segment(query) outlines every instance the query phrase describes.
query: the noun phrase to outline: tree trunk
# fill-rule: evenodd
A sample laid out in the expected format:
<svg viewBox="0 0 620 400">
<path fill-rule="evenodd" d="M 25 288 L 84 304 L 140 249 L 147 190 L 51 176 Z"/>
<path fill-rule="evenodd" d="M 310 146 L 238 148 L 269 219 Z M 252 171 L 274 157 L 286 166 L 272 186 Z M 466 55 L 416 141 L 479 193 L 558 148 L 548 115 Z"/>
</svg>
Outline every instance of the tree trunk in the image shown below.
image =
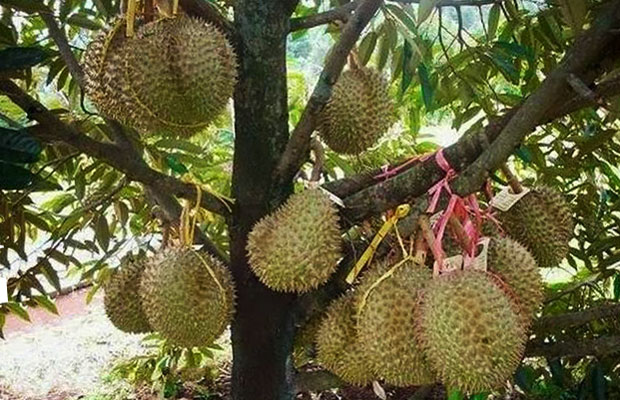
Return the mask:
<svg viewBox="0 0 620 400">
<path fill-rule="evenodd" d="M 292 5 L 283 0 L 240 0 L 235 3 L 235 24 L 238 36 L 239 82 L 234 96 L 236 132 L 232 190 L 235 203 L 230 229 L 231 241 L 231 265 L 237 289 L 236 315 L 232 327 L 233 357 L 232 389 L 234 400 L 289 400 L 294 397 L 290 356 L 293 337 L 293 313 L 295 296 L 273 292 L 262 285 L 249 269 L 246 253 L 247 235 L 256 221 L 278 206 L 292 192 L 292 184 L 277 187 L 272 180 L 274 170 L 288 139 L 288 115 L 286 69 L 286 39 Z"/>
</svg>

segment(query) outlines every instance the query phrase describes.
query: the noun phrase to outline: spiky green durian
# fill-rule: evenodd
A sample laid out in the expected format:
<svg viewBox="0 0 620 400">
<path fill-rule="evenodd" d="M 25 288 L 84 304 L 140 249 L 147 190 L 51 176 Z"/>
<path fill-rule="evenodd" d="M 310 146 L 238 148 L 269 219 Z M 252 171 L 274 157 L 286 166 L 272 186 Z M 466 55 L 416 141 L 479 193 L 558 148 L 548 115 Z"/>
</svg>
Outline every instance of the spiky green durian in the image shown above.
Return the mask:
<svg viewBox="0 0 620 400">
<path fill-rule="evenodd" d="M 368 68 L 352 69 L 343 72 L 335 85 L 330 99 L 322 113 L 318 128 L 319 133 L 327 145 L 335 152 L 346 154 L 359 154 L 375 144 L 388 129 L 393 122 L 392 113 L 393 104 L 388 91 L 388 84 L 378 71 Z"/>
<path fill-rule="evenodd" d="M 567 254 L 569 249 L 569 242 L 573 234 L 574 225 L 571 213 L 571 209 L 561 193 L 554 189 L 546 186 L 539 186 L 534 188 L 506 212 L 499 212 L 499 218 L 507 234 L 529 249 L 541 268 L 557 266 Z"/>
<path fill-rule="evenodd" d="M 138 292 L 143 270 L 145 269 L 144 257 L 130 256 L 123 259 L 120 266 L 113 274 L 110 280 L 104 284 L 104 306 L 106 314 L 112 323 L 119 329 L 128 333 L 142 333 L 151 332 L 152 329 L 142 308 L 140 297 Z"/>
<path fill-rule="evenodd" d="M 358 332 L 364 358 L 375 375 L 384 379 L 386 383 L 397 386 L 405 386 L 429 384 L 435 381 L 434 377 L 424 359 L 422 352 L 415 339 L 416 310 L 419 302 L 418 294 L 431 280 L 432 272 L 426 267 L 411 260 L 401 264 L 394 269 L 396 264 L 381 262 L 364 274 L 355 290 L 358 319 Z"/>
<path fill-rule="evenodd" d="M 497 275 L 509 288 L 512 294 L 516 297 L 516 301 L 520 310 L 520 315 L 524 324 L 529 325 L 535 313 L 540 306 L 544 298 L 544 287 L 537 263 L 529 251 L 519 243 L 508 237 L 504 238 L 495 238 L 491 240 L 489 246 L 487 263 L 489 271 Z"/>
<path fill-rule="evenodd" d="M 222 334 L 227 326 L 231 322 L 234 310 L 234 288 L 230 271 L 220 262 L 207 253 L 189 248 L 164 250 L 156 256 L 144 271 L 140 288 L 143 309 L 152 327 L 175 345 L 186 347 L 209 345 Z"/>
<path fill-rule="evenodd" d="M 247 247 L 251 269 L 265 285 L 276 291 L 293 292 L 305 292 L 313 289 L 326 282 L 336 269 L 338 261 L 341 257 L 341 240 L 336 207 L 325 194 L 318 189 L 311 189 L 291 196 L 281 208 L 264 218 L 255 225 L 249 235 Z"/>
<path fill-rule="evenodd" d="M 200 19 L 180 15 L 174 18 L 165 18 L 144 25 L 137 30 L 135 37 L 128 42 L 128 50 L 126 54 L 126 74 L 129 92 L 135 101 L 134 106 L 141 119 L 132 120 L 132 125 L 141 131 L 188 135 L 202 130 L 223 112 L 233 92 L 236 81 L 236 60 L 232 48 L 224 35 L 211 24 Z"/>
<path fill-rule="evenodd" d="M 471 270 L 451 272 L 432 280 L 424 291 L 419 310 L 417 336 L 419 344 L 425 351 L 426 359 L 441 381 L 447 386 L 470 392 L 488 391 L 502 386 L 512 375 L 518 366 L 523 352 L 526 334 L 512 302 L 487 273 Z"/>
<path fill-rule="evenodd" d="M 362 356 L 361 345 L 357 337 L 355 318 L 355 299 L 352 292 L 331 303 L 319 328 L 316 338 L 318 362 L 327 369 L 340 377 L 348 383 L 361 386 L 367 384 L 373 380 L 372 370 Z"/>
<path fill-rule="evenodd" d="M 305 321 L 297 330 L 294 338 L 292 355 L 295 366 L 300 367 L 310 363 L 315 357 L 315 345 L 317 333 L 323 316 L 322 314 L 318 314 Z"/>
<path fill-rule="evenodd" d="M 125 70 L 125 62 L 128 40 L 125 33 L 125 21 L 119 18 L 109 31 L 102 32 L 89 44 L 83 59 L 83 67 L 85 79 L 85 90 L 86 94 L 102 115 L 126 124 L 130 123 L 131 110 L 135 108 L 128 89 Z M 132 119 L 145 118 L 144 114 L 135 114 Z"/>
</svg>

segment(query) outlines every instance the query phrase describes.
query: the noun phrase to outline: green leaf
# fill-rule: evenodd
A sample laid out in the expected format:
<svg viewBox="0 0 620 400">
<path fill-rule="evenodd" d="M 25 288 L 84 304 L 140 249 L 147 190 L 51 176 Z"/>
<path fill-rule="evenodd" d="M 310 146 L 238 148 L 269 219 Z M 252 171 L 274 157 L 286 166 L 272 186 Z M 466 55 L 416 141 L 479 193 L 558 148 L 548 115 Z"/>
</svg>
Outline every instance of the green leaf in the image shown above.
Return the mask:
<svg viewBox="0 0 620 400">
<path fill-rule="evenodd" d="M 109 247 L 110 239 L 110 235 L 109 226 L 106 217 L 102 215 L 98 218 L 95 230 L 96 239 L 101 248 L 105 251 L 107 251 Z"/>
<path fill-rule="evenodd" d="M 0 161 L 22 164 L 23 163 L 32 163 L 38 161 L 42 148 L 39 142 L 25 130 L 19 130 L 0 128 Z"/>
<path fill-rule="evenodd" d="M 99 30 L 103 28 L 103 27 L 98 21 L 94 21 L 84 14 L 78 13 L 79 14 L 74 14 L 70 16 L 67 20 L 68 23 L 75 26 L 89 30 Z"/>
<path fill-rule="evenodd" d="M 521 160 L 527 164 L 531 163 L 532 161 L 532 154 L 528 147 L 521 145 L 515 152 L 515 153 Z"/>
<path fill-rule="evenodd" d="M 43 12 L 49 13 L 53 12 L 42 2 L 37 0 L 0 0 L 0 6 L 4 6 L 28 13 L 32 13 Z"/>
<path fill-rule="evenodd" d="M 171 155 L 167 155 L 165 159 L 166 163 L 170 169 L 174 172 L 178 174 L 184 174 L 188 172 L 188 170 L 175 156 Z"/>
<path fill-rule="evenodd" d="M 49 297 L 40 295 L 34 295 L 36 296 L 32 296 L 32 299 L 40 306 L 51 313 L 58 315 L 59 315 L 58 311 L 55 304 L 54 303 Z"/>
<path fill-rule="evenodd" d="M 10 312 L 18 317 L 23 320 L 30 322 L 30 319 L 28 313 L 19 303 L 11 301 L 8 301 L 10 302 L 4 304 L 9 310 Z"/>
<path fill-rule="evenodd" d="M 579 33 L 582 29 L 585 21 L 587 10 L 587 1 L 559 0 L 559 5 L 564 19 L 571 28 L 575 34 Z"/>
<path fill-rule="evenodd" d="M 61 287 L 59 278 L 57 272 L 47 260 L 39 259 L 39 262 L 41 266 L 39 270 L 40 272 L 46 279 L 54 288 L 57 292 L 61 292 Z"/>
<path fill-rule="evenodd" d="M 595 400 L 607 400 L 607 382 L 604 371 L 603 366 L 601 362 L 597 362 L 592 370 L 592 374 L 591 376 L 592 382 L 593 396 Z"/>
<path fill-rule="evenodd" d="M 158 148 L 175 149 L 182 150 L 190 153 L 201 154 L 203 153 L 203 149 L 201 147 L 194 144 L 190 142 L 185 140 L 169 138 L 165 138 L 158 141 L 153 145 Z"/>
<path fill-rule="evenodd" d="M 434 89 L 431 82 L 428 70 L 425 64 L 421 63 L 418 66 L 418 77 L 419 77 L 422 90 L 422 96 L 425 106 L 428 111 L 432 109 L 434 94 Z"/>
<path fill-rule="evenodd" d="M 371 31 L 363 38 L 360 44 L 358 49 L 359 55 L 359 62 L 364 66 L 368 63 L 375 48 L 377 41 L 378 37 L 377 32 Z"/>
<path fill-rule="evenodd" d="M 410 66 L 410 62 L 413 55 L 411 43 L 405 39 L 403 49 L 402 68 L 403 76 L 401 82 L 401 86 L 400 95 L 402 96 L 407 90 L 412 80 L 413 76 Z"/>
<path fill-rule="evenodd" d="M 614 300 L 619 301 L 620 299 L 620 273 L 616 273 L 615 278 L 614 276 L 613 291 Z"/>
<path fill-rule="evenodd" d="M 27 188 L 33 183 L 34 175 L 30 171 L 22 167 L 5 163 L 0 161 L 0 190 L 19 190 Z"/>
<path fill-rule="evenodd" d="M 465 399 L 464 395 L 460 390 L 456 389 L 450 389 L 448 392 L 448 400 L 463 400 Z"/>
<path fill-rule="evenodd" d="M 421 0 L 419 4 L 418 13 L 418 25 L 420 25 L 432 14 L 433 10 L 436 6 L 440 0 Z"/>
<path fill-rule="evenodd" d="M 488 26 L 487 28 L 489 41 L 493 41 L 496 35 L 499 23 L 500 11 L 500 4 L 496 3 L 491 7 L 489 12 L 488 21 Z"/>
<path fill-rule="evenodd" d="M 0 51 L 0 72 L 20 70 L 32 67 L 44 61 L 50 57 L 50 53 L 41 47 L 32 46 L 34 47 L 11 47 L 1 50 Z"/>
</svg>

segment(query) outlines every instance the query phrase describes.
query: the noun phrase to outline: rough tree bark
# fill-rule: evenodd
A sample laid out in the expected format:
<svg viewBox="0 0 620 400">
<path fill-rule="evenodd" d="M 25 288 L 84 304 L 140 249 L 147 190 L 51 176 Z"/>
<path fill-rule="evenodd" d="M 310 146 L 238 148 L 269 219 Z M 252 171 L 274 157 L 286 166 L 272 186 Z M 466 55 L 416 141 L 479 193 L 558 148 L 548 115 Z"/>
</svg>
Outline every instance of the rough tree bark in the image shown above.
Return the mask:
<svg viewBox="0 0 620 400">
<path fill-rule="evenodd" d="M 286 42 L 292 6 L 283 1 L 241 0 L 235 3 L 235 26 L 238 40 L 237 47 L 239 62 L 239 82 L 234 96 L 236 138 L 232 187 L 235 203 L 230 227 L 231 249 L 231 266 L 237 290 L 236 316 L 232 325 L 233 359 L 233 396 L 235 400 L 291 400 L 294 394 L 292 365 L 289 360 L 294 333 L 293 316 L 295 296 L 273 292 L 260 283 L 249 268 L 245 249 L 248 233 L 255 222 L 280 204 L 292 191 L 292 183 L 277 185 L 273 182 L 274 170 L 288 140 L 288 115 L 286 69 Z"/>
</svg>

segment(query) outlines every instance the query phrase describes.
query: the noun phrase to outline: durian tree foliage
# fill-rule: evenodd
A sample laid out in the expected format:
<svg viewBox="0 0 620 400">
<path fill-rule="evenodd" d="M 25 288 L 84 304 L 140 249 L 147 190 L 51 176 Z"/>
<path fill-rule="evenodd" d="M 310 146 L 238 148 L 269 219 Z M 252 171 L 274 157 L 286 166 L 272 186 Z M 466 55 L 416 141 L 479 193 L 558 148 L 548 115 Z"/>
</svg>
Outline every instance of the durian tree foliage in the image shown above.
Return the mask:
<svg viewBox="0 0 620 400">
<path fill-rule="evenodd" d="M 238 70 L 232 108 L 204 131 L 190 138 L 140 134 L 114 120 L 101 117 L 85 97 L 85 80 L 81 62 L 87 44 L 120 13 L 121 0 L 0 0 L 0 187 L 0 273 L 13 266 L 8 284 L 10 303 L 0 305 L 0 330 L 8 313 L 28 319 L 26 306 L 39 305 L 55 311 L 47 287 L 61 291 L 59 276 L 67 271 L 92 287 L 90 296 L 109 279 L 118 258 L 137 237 L 144 252 L 154 252 L 161 234 L 178 221 L 184 201 L 197 199 L 196 184 L 202 186 L 202 216 L 196 241 L 231 270 L 236 285 L 236 313 L 231 327 L 233 348 L 233 397 L 237 400 L 292 399 L 297 388 L 306 388 L 303 372 L 295 371 L 290 360 L 295 329 L 311 314 L 326 307 L 345 288 L 344 277 L 376 231 L 376 219 L 401 203 L 412 203 L 414 212 L 402 225 L 413 225 L 414 217 L 427 207 L 427 191 L 446 174 L 432 158 L 407 165 L 386 179 L 375 179 L 385 165 L 399 166 L 403 161 L 439 148 L 423 133 L 427 126 L 448 120 L 464 134 L 443 152 L 458 174 L 450 184 L 461 195 L 479 192 L 489 176 L 496 186 L 505 183 L 496 171 L 507 159 L 527 185 L 544 184 L 562 192 L 570 203 L 576 226 L 566 261 L 550 271 L 567 270 L 573 277 L 569 282 L 547 285 L 544 305 L 532 327 L 534 333 L 515 379 L 520 388 L 533 396 L 607 393 L 609 399 L 620 394 L 618 367 L 620 296 L 620 221 L 619 122 L 620 0 L 549 1 L 477 0 L 236 0 L 230 1 L 180 0 L 181 9 L 214 25 L 228 38 L 237 56 Z M 344 243 L 345 254 L 329 283 L 302 295 L 272 291 L 263 285 L 248 266 L 247 237 L 255 223 L 275 210 L 310 177 L 319 178 L 322 186 L 343 200 L 339 215 L 343 231 L 358 226 L 359 238 Z M 342 156 L 323 146 L 315 134 L 336 83 L 353 49 L 358 66 L 376 68 L 389 82 L 396 123 L 377 145 L 358 156 Z M 331 43 L 316 83 L 306 82 L 298 64 L 287 58 L 287 49 L 305 48 L 319 37 Z M 5 140 L 8 130 L 20 132 L 22 140 Z M 40 155 L 28 138 L 35 137 L 42 146 Z M 335 381 L 319 381 L 329 387 Z"/>
</svg>

